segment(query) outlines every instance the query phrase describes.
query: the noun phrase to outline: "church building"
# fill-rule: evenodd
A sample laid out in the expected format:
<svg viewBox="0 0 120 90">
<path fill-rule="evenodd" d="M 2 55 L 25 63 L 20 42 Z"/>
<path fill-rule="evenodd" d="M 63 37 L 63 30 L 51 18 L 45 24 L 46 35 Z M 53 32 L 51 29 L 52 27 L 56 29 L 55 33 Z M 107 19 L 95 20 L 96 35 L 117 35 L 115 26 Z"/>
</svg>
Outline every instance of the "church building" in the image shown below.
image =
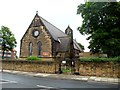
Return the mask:
<svg viewBox="0 0 120 90">
<path fill-rule="evenodd" d="M 63 57 L 65 58 L 74 57 L 79 57 L 79 54 L 82 50 L 79 46 L 77 42 L 73 38 L 73 30 L 68 26 L 65 31 L 65 33 L 49 22 L 38 15 L 38 12 L 37 12 L 34 18 L 26 31 L 21 40 L 20 53 L 20 58 L 25 58 L 29 56 L 35 56 L 45 58 Z"/>
</svg>

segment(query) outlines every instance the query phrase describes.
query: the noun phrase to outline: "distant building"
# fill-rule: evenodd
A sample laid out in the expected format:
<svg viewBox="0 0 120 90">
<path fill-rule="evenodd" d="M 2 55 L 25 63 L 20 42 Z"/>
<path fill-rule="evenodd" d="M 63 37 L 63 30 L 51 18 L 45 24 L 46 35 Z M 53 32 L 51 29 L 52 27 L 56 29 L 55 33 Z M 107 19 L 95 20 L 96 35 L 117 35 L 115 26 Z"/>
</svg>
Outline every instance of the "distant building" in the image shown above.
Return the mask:
<svg viewBox="0 0 120 90">
<path fill-rule="evenodd" d="M 9 60 L 16 59 L 16 55 L 17 51 L 13 50 L 11 51 L 3 51 L 5 52 L 4 54 L 4 58 L 5 60 Z M 1 49 L 0 52 L 0 61 L 2 58 L 3 52 Z"/>
<path fill-rule="evenodd" d="M 72 57 L 79 57 L 79 54 L 82 50 L 79 46 L 76 40 L 73 40 L 73 30 L 68 26 L 66 30 L 65 29 L 65 33 L 50 23 L 46 20 L 39 16 L 37 12 L 36 14 L 30 25 L 27 30 L 23 36 L 21 40 L 20 53 L 20 58 L 25 58 L 29 56 L 46 57 L 63 57 L 68 58 L 66 57 L 71 57 L 71 55 L 75 55 Z M 71 54 L 71 50 L 73 50 L 73 54 Z"/>
</svg>

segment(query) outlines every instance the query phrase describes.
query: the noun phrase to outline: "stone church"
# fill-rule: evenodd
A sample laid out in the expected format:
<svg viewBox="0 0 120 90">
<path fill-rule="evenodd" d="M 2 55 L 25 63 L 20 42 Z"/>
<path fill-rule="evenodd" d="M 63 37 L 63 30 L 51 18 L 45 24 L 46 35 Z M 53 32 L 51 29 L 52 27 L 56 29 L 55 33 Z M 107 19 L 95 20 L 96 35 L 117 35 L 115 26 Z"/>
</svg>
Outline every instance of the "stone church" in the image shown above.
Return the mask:
<svg viewBox="0 0 120 90">
<path fill-rule="evenodd" d="M 23 36 L 21 40 L 20 53 L 20 58 L 25 58 L 29 56 L 34 56 L 46 58 L 62 57 L 66 58 L 73 57 L 79 57 L 79 54 L 82 50 L 79 46 L 77 42 L 73 38 L 73 30 L 68 26 L 65 31 L 65 33 L 49 22 L 38 15 L 38 12 L 37 12 L 31 23 Z"/>
</svg>

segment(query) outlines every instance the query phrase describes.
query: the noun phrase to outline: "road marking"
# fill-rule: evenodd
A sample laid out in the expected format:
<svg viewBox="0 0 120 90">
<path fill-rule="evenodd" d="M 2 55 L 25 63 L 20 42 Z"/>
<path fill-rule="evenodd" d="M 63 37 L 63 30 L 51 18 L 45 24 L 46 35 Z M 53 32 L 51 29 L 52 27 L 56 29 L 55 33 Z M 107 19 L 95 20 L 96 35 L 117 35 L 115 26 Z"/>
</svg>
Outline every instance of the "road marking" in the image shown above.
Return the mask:
<svg viewBox="0 0 120 90">
<path fill-rule="evenodd" d="M 11 83 L 16 83 L 18 82 L 14 81 L 4 79 L 0 79 L 0 84 Z"/>
<path fill-rule="evenodd" d="M 55 87 L 50 87 L 41 85 L 37 85 L 37 87 L 49 89 L 51 89 Z"/>
<path fill-rule="evenodd" d="M 42 88 L 44 88 L 39 90 L 52 90 L 50 89 L 57 90 L 65 90 L 67 89 L 63 89 L 52 87 L 45 86 L 41 85 L 37 85 L 37 87 Z"/>
</svg>

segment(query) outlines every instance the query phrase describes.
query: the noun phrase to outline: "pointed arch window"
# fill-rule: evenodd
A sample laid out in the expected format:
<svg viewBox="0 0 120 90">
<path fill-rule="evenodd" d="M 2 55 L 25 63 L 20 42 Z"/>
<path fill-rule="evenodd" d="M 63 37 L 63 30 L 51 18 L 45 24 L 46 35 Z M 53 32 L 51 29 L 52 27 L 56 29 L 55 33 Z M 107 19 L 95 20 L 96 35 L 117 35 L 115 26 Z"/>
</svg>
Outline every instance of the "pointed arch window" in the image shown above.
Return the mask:
<svg viewBox="0 0 120 90">
<path fill-rule="evenodd" d="M 32 56 L 32 49 L 33 45 L 30 41 L 29 46 L 29 56 Z"/>
<path fill-rule="evenodd" d="M 41 51 L 42 47 L 41 49 L 42 44 L 39 40 L 38 45 L 38 56 L 41 56 Z"/>
</svg>

